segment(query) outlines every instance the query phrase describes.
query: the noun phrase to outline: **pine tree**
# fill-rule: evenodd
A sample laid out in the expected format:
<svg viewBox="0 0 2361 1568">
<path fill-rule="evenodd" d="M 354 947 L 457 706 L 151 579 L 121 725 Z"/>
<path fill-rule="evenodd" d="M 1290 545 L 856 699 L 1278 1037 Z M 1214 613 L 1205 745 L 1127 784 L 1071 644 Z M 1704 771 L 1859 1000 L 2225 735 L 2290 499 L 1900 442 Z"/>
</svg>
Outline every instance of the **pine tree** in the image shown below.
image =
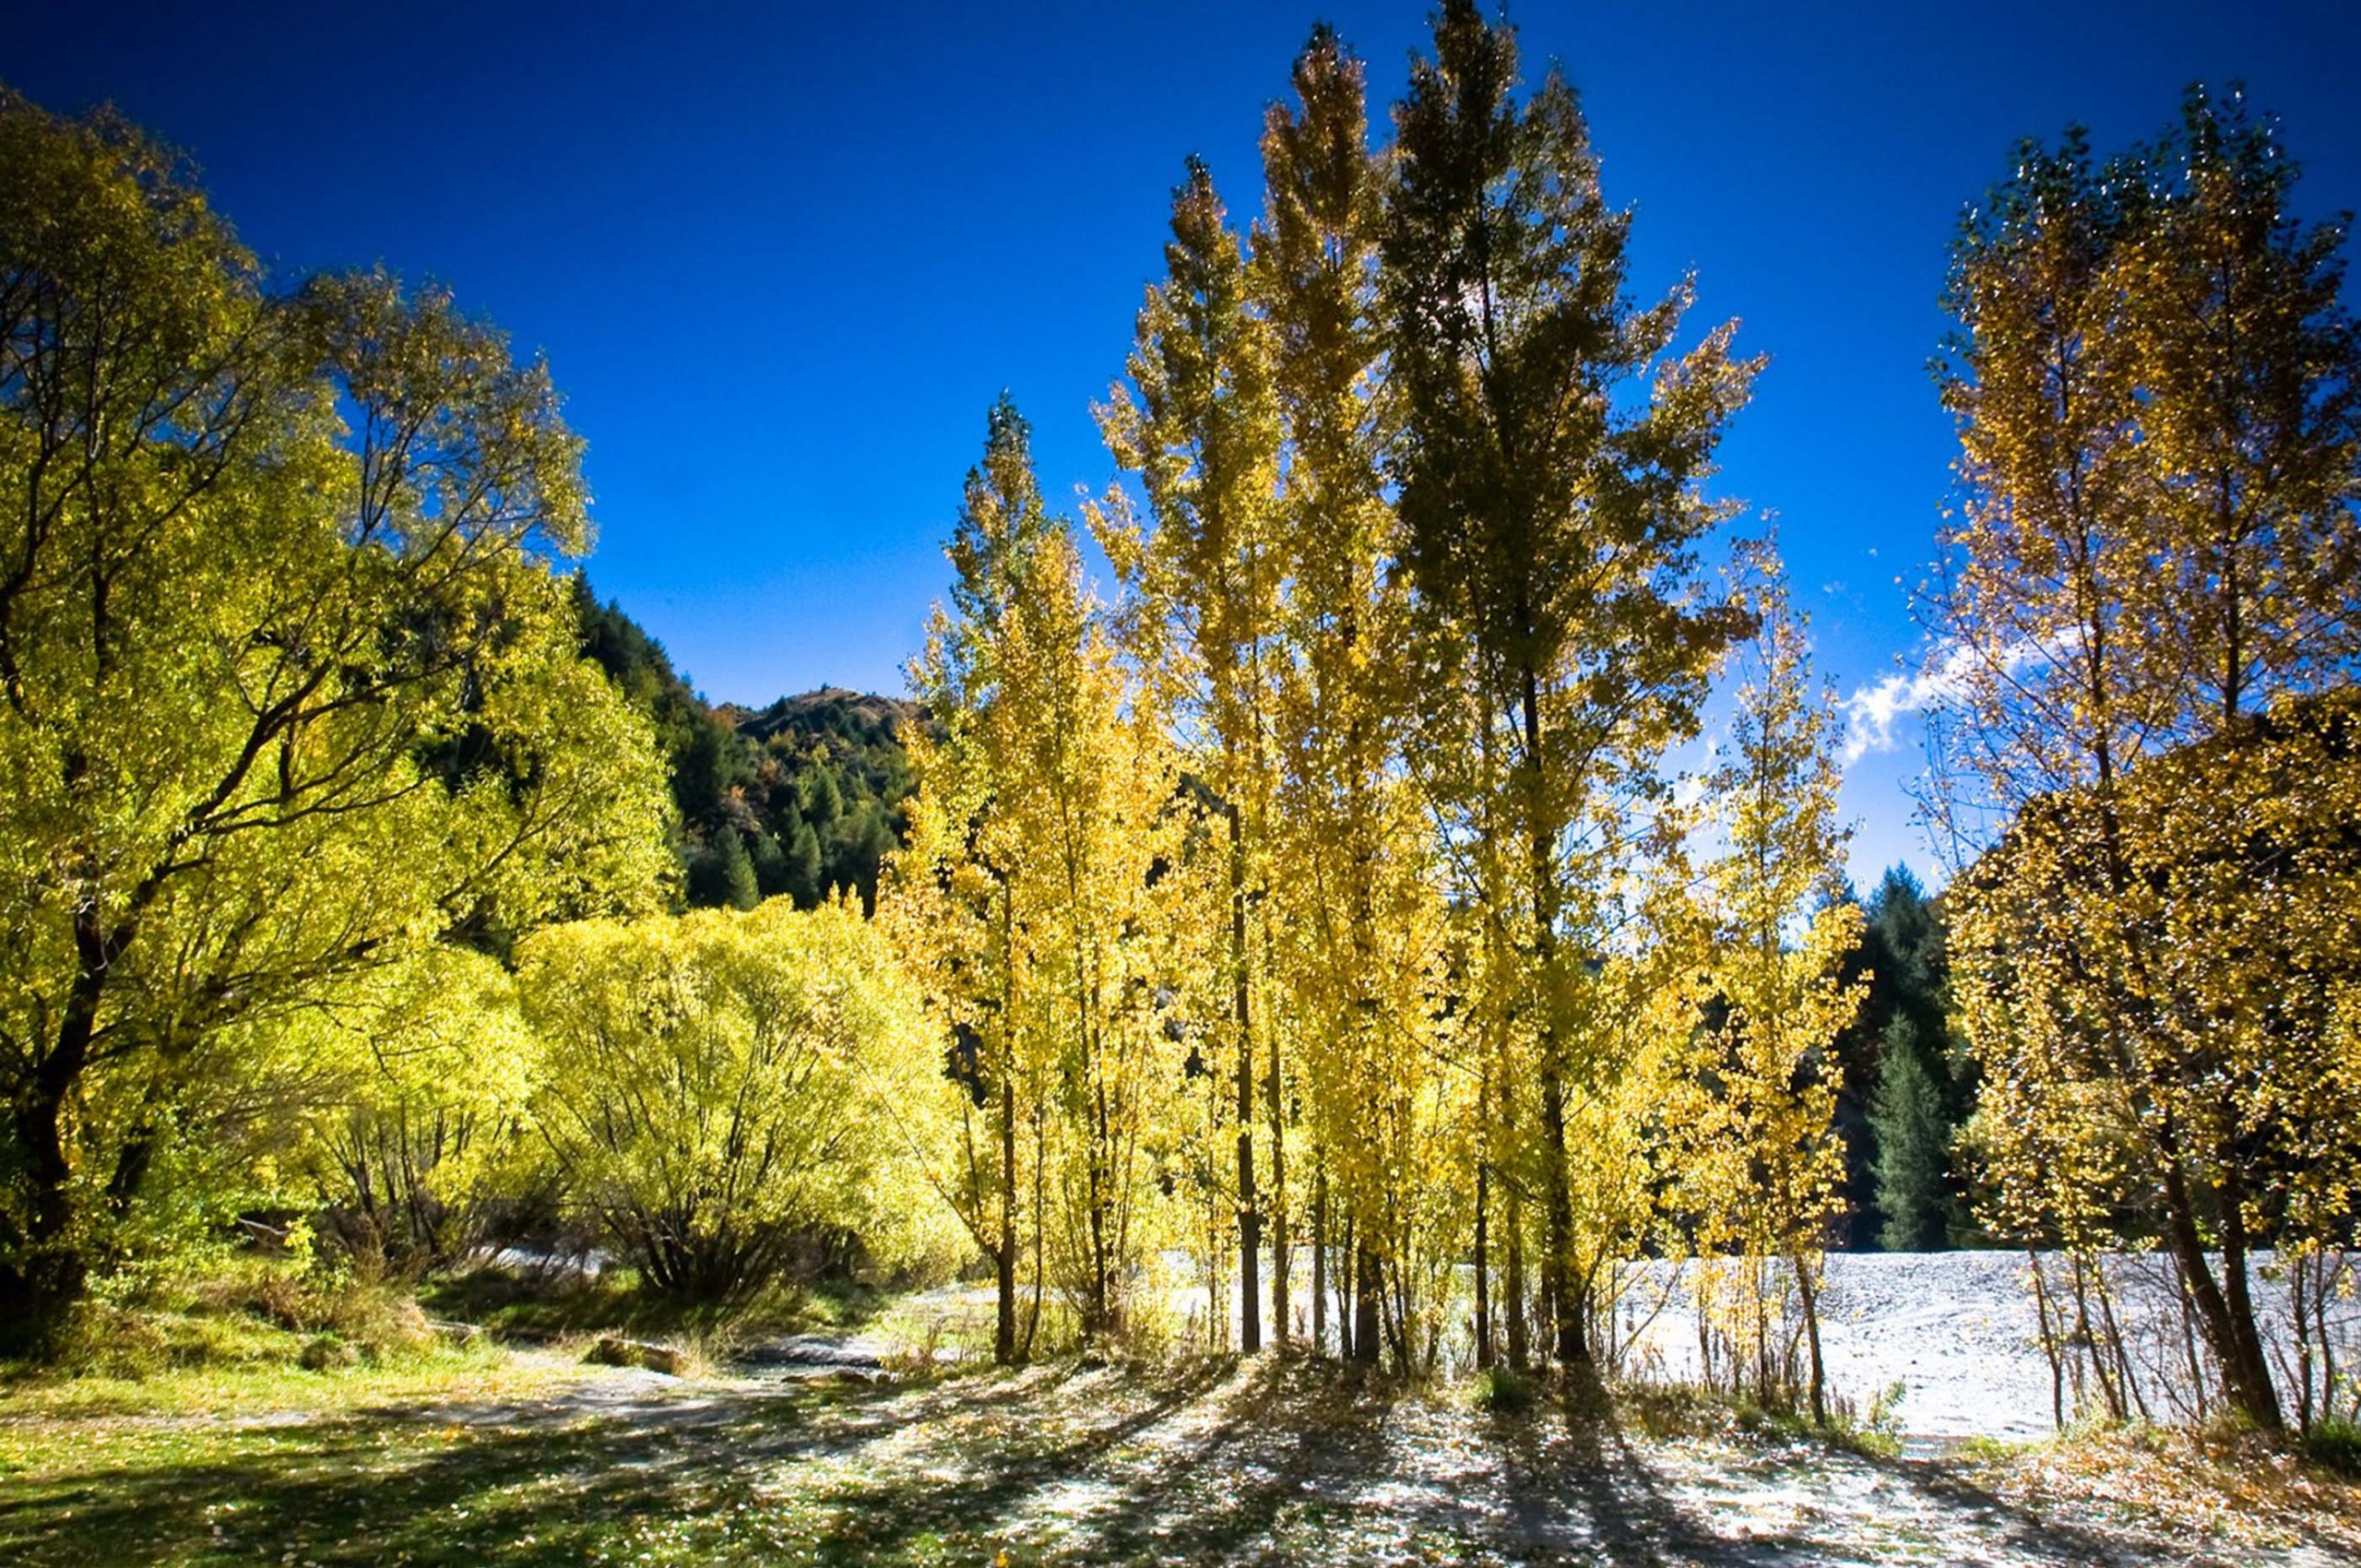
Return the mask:
<svg viewBox="0 0 2361 1568">
<path fill-rule="evenodd" d="M 1916 1025 L 1906 1016 L 1897 1016 L 1888 1025 L 1882 1042 L 1881 1069 L 1871 1100 L 1871 1123 L 1877 1143 L 1876 1194 L 1878 1207 L 1884 1217 L 1880 1244 L 1889 1251 L 1922 1252 L 1940 1249 L 1949 1238 L 1949 1147 L 1952 1130 L 1940 1079 L 1928 1063 Z"/>
<path fill-rule="evenodd" d="M 799 815 L 794 818 L 791 835 L 783 851 L 783 889 L 801 909 L 816 907 L 823 896 L 823 863 L 819 839 L 810 822 Z"/>
</svg>

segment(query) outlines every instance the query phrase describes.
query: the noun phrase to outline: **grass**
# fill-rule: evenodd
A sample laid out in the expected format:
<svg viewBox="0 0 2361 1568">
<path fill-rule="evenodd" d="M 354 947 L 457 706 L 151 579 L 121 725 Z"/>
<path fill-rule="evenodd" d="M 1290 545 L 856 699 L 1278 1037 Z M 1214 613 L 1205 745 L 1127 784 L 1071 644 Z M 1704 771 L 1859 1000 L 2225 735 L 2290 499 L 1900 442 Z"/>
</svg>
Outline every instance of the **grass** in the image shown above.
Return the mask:
<svg viewBox="0 0 2361 1568">
<path fill-rule="evenodd" d="M 2304 1449 L 2308 1458 L 2324 1470 L 2361 1479 L 2361 1425 L 2347 1420 L 2331 1418 L 2316 1423 L 2304 1439 Z"/>
<path fill-rule="evenodd" d="M 484 1268 L 432 1283 L 420 1301 L 430 1316 L 473 1324 L 505 1338 L 544 1341 L 611 1332 L 649 1338 L 694 1338 L 718 1345 L 767 1336 L 854 1328 L 873 1321 L 890 1299 L 872 1287 L 850 1283 L 773 1288 L 728 1303 L 682 1302 L 640 1289 L 635 1271 L 613 1268 L 592 1279 L 572 1275 L 552 1284 L 504 1269 Z"/>
</svg>

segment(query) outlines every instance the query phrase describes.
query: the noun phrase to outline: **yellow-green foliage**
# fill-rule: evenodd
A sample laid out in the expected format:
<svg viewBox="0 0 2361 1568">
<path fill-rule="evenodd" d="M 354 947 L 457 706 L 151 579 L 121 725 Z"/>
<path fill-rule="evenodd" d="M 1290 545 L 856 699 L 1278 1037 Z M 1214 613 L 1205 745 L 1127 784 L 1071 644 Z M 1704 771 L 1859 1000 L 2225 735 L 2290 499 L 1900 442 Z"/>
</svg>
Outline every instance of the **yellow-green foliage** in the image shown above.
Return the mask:
<svg viewBox="0 0 2361 1568">
<path fill-rule="evenodd" d="M 1172 983 L 1198 949 L 1174 921 L 1195 908 L 1180 892 L 1199 881 L 1181 843 L 1189 822 L 1156 709 L 1124 667 L 1086 588 L 1073 526 L 1042 507 L 1022 420 L 1006 402 L 993 411 L 984 463 L 969 476 L 967 505 L 949 552 L 958 574 L 951 611 L 938 612 L 913 675 L 946 731 L 940 743 L 914 735 L 910 844 L 891 864 L 880 916 L 923 992 L 945 1054 L 933 1094 L 948 1134 L 929 1150 L 931 1182 L 997 1268 L 997 1352 L 1015 1360 L 1034 1343 L 1045 1291 L 1063 1294 L 1086 1335 L 1122 1331 L 1143 1265 L 1169 1237 L 1164 1188 L 1179 1189 L 1181 1036 L 1202 1006 Z M 1019 1261 L 1029 1277 L 1024 1332 L 1017 1329 Z"/>
<path fill-rule="evenodd" d="M 526 1017 L 540 1039 L 543 1068 L 533 1116 L 573 1194 L 661 1290 L 719 1297 L 763 1282 L 789 1260 L 795 1248 L 853 1238 L 876 1264 L 908 1262 L 939 1244 L 915 1152 L 933 1142 L 928 1116 L 941 1066 L 881 937 L 846 903 L 802 912 L 779 898 L 745 912 L 714 910 L 628 922 L 597 921 L 550 928 L 520 947 L 518 982 Z"/>
<path fill-rule="evenodd" d="M 256 1117 L 235 1061 L 278 1025 L 338 999 L 346 982 L 457 930 L 493 942 L 550 916 L 649 905 L 664 861 L 664 789 L 646 726 L 580 658 L 573 603 L 551 563 L 588 544 L 579 453 L 546 373 L 436 290 L 409 290 L 381 272 L 314 279 L 292 295 L 274 291 L 171 154 L 111 116 L 66 123 L 6 95 L 0 102 L 0 327 L 10 345 L 0 438 L 0 1098 L 16 1110 L 0 1211 L 0 1291 L 10 1337 L 78 1293 L 90 1259 L 156 1233 L 149 1178 L 203 1159 Z"/>
<path fill-rule="evenodd" d="M 314 1196 L 333 1211 L 340 1239 L 365 1261 L 404 1273 L 456 1264 L 482 1238 L 496 1204 L 531 1187 L 541 1150 L 524 1127 L 524 1115 L 541 1064 L 539 1040 L 522 1023 L 511 974 L 489 956 L 439 946 L 354 983 L 331 1004 L 291 1024 L 276 1037 L 278 1073 L 314 1076 L 298 1161 Z"/>
<path fill-rule="evenodd" d="M 1772 565 L 1752 594 L 1760 629 L 1740 660 L 1739 705 L 1724 766 L 1712 776 L 1709 796 L 1726 840 L 1705 878 L 1699 990 L 1719 1016 L 1697 1033 L 1688 1070 L 1668 1108 L 1671 1177 L 1702 1263 L 1691 1277 L 1701 1313 L 1746 1358 L 1761 1397 L 1784 1397 L 1798 1382 L 1786 1374 L 1799 1335 L 1815 1419 L 1826 1415 L 1816 1306 L 1821 1255 L 1840 1209 L 1845 1151 L 1834 1118 L 1838 1076 L 1833 1044 L 1861 1005 L 1867 984 L 1843 980 L 1844 959 L 1857 943 L 1863 919 L 1857 903 L 1836 897 L 1845 831 L 1836 819 L 1837 770 L 1831 751 L 1833 703 L 1809 684 L 1803 629 Z"/>
<path fill-rule="evenodd" d="M 2193 89 L 2174 133 L 2102 164 L 2077 133 L 2054 148 L 2028 147 L 1955 245 L 1949 303 L 1963 326 L 1944 395 L 1960 425 L 1963 507 L 1943 535 L 1948 568 L 1933 600 L 1958 709 L 1940 822 L 1987 850 L 1961 878 L 1953 902 L 1962 1017 L 1986 1081 L 1973 1135 L 1989 1187 L 1985 1218 L 2004 1233 L 2085 1251 L 2117 1239 L 2122 1216 L 2168 1247 L 2232 1403 L 2263 1429 L 2282 1424 L 2279 1388 L 2243 1280 L 2252 1247 L 2349 1243 L 2354 1220 L 2349 995 L 2354 971 L 2353 562 L 2361 544 L 2361 479 L 2343 399 L 2361 368 L 2361 341 L 2341 303 L 2343 230 L 2291 216 L 2294 167 L 2271 124 Z"/>
</svg>

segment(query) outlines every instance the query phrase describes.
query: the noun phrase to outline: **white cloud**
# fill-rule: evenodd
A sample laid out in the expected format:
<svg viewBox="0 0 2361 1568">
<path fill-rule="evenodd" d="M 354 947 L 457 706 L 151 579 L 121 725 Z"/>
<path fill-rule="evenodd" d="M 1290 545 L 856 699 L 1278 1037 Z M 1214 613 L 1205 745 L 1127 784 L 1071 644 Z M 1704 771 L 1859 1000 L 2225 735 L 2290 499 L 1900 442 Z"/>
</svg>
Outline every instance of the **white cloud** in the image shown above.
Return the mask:
<svg viewBox="0 0 2361 1568">
<path fill-rule="evenodd" d="M 1916 673 L 1894 673 L 1872 686 L 1857 687 L 1842 704 L 1847 728 L 1841 754 L 1841 765 L 1847 769 L 1869 753 L 1892 749 L 1894 722 L 1899 717 L 1940 706 L 1963 691 L 1977 659 L 1972 648 L 1954 645 L 1929 668 Z"/>
<path fill-rule="evenodd" d="M 1892 674 L 1874 685 L 1857 688 L 1841 705 L 1847 722 L 1840 766 L 1848 768 L 1869 753 L 1892 750 L 1894 723 L 1901 716 L 1942 707 L 1966 692 L 1971 678 L 1986 661 L 1986 656 L 1964 645 L 1951 644 L 1920 672 Z M 2012 674 L 2039 656 L 2054 657 L 2076 645 L 2072 633 L 2067 631 L 2044 639 L 2027 639 L 2004 648 L 1997 658 L 1999 674 Z"/>
</svg>

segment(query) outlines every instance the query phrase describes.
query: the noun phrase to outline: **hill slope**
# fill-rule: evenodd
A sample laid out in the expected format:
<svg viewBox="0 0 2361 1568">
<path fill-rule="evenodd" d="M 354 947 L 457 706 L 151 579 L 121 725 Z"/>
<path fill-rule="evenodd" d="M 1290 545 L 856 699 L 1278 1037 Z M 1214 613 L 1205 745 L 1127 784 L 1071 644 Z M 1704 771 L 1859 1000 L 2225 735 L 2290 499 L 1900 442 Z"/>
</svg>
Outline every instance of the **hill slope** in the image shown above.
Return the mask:
<svg viewBox="0 0 2361 1568">
<path fill-rule="evenodd" d="M 899 729 L 924 720 L 919 707 L 902 699 L 832 687 L 780 699 L 759 710 L 705 703 L 672 665 L 661 646 L 613 602 L 600 604 L 584 578 L 575 578 L 586 653 L 600 664 L 621 691 L 653 719 L 668 758 L 682 829 L 677 846 L 691 906 L 750 905 L 758 898 L 785 895 L 805 909 L 847 887 L 872 907 L 880 861 L 908 831 L 904 804 L 913 787 Z"/>
</svg>

